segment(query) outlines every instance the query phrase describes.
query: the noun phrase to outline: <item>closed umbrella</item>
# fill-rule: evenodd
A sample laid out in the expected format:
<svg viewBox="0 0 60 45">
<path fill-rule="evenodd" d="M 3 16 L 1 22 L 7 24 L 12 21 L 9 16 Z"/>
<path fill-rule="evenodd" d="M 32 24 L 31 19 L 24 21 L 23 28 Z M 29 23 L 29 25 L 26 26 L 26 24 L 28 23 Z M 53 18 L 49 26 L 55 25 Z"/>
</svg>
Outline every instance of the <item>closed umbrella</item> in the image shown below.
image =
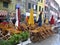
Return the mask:
<svg viewBox="0 0 60 45">
<path fill-rule="evenodd" d="M 33 13 L 33 9 L 30 10 L 30 15 L 28 23 L 29 25 L 33 25 L 34 23 L 34 18 Z"/>
<path fill-rule="evenodd" d="M 49 22 L 48 18 L 45 19 L 45 24 L 48 24 Z"/>
<path fill-rule="evenodd" d="M 20 27 L 20 20 L 21 16 L 19 15 L 21 15 L 20 8 L 18 8 L 18 30 Z"/>
<path fill-rule="evenodd" d="M 26 16 L 25 22 L 28 23 L 28 16 Z"/>
<path fill-rule="evenodd" d="M 38 21 L 38 25 L 41 26 L 42 26 L 42 11 L 39 15 Z"/>
<path fill-rule="evenodd" d="M 55 21 L 53 15 L 52 16 L 50 22 L 51 25 L 55 23 Z"/>
<path fill-rule="evenodd" d="M 16 7 L 16 24 L 15 24 L 18 28 L 19 30 L 20 28 L 20 19 L 21 18 L 20 14 L 21 16 L 20 7 Z"/>
</svg>

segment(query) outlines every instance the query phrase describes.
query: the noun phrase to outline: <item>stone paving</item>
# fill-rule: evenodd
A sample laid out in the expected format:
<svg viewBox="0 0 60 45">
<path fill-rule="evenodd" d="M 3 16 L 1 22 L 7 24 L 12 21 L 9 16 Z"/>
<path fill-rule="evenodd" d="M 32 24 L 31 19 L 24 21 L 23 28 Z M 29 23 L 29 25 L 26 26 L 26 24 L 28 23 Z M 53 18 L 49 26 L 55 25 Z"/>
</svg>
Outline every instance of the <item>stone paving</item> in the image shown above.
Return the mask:
<svg viewBox="0 0 60 45">
<path fill-rule="evenodd" d="M 45 40 L 42 41 L 38 43 L 33 43 L 27 45 L 60 45 L 60 35 L 58 34 L 54 34 L 54 35 L 50 37 Z"/>
</svg>

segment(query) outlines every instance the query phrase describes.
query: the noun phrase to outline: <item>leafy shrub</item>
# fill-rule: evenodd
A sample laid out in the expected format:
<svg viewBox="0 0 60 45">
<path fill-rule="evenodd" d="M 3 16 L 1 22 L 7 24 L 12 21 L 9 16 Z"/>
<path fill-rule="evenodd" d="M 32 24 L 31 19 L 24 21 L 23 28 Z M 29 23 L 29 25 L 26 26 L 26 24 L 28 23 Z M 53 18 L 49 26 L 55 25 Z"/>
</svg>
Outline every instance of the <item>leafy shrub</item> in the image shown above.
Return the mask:
<svg viewBox="0 0 60 45">
<path fill-rule="evenodd" d="M 18 41 L 26 41 L 28 39 L 29 35 L 30 34 L 26 31 L 19 34 L 16 34 L 12 35 L 10 39 L 8 40 L 0 40 L 0 45 L 16 45 L 16 44 L 20 42 Z"/>
</svg>

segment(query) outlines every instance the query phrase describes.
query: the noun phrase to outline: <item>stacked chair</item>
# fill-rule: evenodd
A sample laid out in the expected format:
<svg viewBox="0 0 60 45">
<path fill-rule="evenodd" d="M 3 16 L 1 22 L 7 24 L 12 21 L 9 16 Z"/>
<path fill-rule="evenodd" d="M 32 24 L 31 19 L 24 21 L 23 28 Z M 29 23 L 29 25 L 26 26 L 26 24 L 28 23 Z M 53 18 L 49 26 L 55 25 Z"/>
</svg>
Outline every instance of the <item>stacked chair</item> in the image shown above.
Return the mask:
<svg viewBox="0 0 60 45">
<path fill-rule="evenodd" d="M 43 25 L 40 27 L 38 27 L 33 30 L 30 31 L 30 38 L 32 42 L 39 42 L 48 38 L 49 37 L 50 37 L 55 33 L 51 30 L 51 26 L 49 25 Z"/>
</svg>

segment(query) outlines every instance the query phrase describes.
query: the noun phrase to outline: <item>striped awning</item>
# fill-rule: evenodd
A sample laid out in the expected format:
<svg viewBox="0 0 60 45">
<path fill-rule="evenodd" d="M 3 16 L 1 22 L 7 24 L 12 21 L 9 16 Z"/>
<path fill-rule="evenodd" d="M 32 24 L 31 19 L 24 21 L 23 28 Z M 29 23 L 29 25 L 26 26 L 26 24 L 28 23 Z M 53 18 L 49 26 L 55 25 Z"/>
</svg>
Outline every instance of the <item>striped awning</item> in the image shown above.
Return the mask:
<svg viewBox="0 0 60 45">
<path fill-rule="evenodd" d="M 4 10 L 0 10 L 0 16 L 6 16 L 8 14 L 7 11 Z"/>
</svg>

